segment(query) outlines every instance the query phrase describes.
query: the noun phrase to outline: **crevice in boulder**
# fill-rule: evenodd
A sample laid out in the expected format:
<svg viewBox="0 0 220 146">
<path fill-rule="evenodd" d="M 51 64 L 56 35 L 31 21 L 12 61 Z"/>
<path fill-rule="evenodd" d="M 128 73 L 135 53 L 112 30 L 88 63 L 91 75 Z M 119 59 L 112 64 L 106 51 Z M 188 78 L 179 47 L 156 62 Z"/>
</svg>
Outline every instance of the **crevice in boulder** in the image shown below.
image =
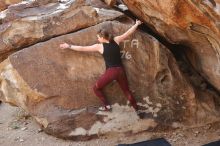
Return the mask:
<svg viewBox="0 0 220 146">
<path fill-rule="evenodd" d="M 52 39 L 66 35 L 73 34 L 71 33 L 76 33 L 81 31 L 95 26 L 99 24 L 104 23 L 104 21 L 102 22 L 96 23 L 98 24 L 91 25 L 88 27 L 78 29 L 73 31 L 69 31 L 69 32 L 57 35 L 52 36 L 47 38 L 43 38 L 37 41 L 32 44 L 28 44 L 21 47 L 16 48 L 14 51 L 15 52 L 23 49 L 26 48 L 30 47 L 37 44 L 46 42 Z M 122 17 L 118 17 L 112 20 L 106 20 L 108 21 L 112 21 L 120 19 L 124 19 Z"/>
<path fill-rule="evenodd" d="M 183 74 L 187 81 L 194 87 L 196 95 L 197 98 L 202 100 L 204 100 L 200 98 L 206 97 L 207 99 L 207 96 L 213 98 L 215 102 L 216 109 L 220 109 L 220 98 L 219 100 L 220 94 L 217 89 L 213 86 L 196 70 L 194 68 L 187 57 L 186 52 L 191 50 L 190 49 L 188 46 L 180 44 L 173 44 L 168 41 L 168 40 L 157 33 L 151 27 L 146 24 L 143 24 L 138 28 L 142 31 L 146 33 L 147 33 L 155 38 L 162 44 L 168 48 L 172 53 L 174 56 L 176 60 L 180 70 Z M 133 20 L 138 19 L 135 15 L 132 14 L 129 10 L 123 11 L 118 8 L 115 8 L 118 10 L 122 12 L 126 15 L 133 19 Z"/>
</svg>

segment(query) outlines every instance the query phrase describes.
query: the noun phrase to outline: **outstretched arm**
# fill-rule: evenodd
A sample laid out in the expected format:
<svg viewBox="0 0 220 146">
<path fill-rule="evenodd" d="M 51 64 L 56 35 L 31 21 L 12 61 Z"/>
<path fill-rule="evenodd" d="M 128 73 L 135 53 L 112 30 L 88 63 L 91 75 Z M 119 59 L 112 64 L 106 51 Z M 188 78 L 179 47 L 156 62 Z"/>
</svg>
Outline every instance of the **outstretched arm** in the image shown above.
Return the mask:
<svg viewBox="0 0 220 146">
<path fill-rule="evenodd" d="M 60 44 L 60 48 L 63 49 L 69 49 L 77 51 L 81 51 L 96 52 L 100 52 L 101 54 L 102 50 L 102 45 L 100 44 L 96 44 L 89 46 L 79 46 L 67 44 L 68 43 L 62 43 L 64 44 Z"/>
<path fill-rule="evenodd" d="M 114 37 L 114 39 L 116 42 L 116 43 L 120 44 L 119 43 L 123 41 L 127 38 L 133 33 L 134 33 L 136 29 L 137 29 L 140 24 L 141 24 L 143 23 L 139 20 L 136 20 L 135 26 L 134 24 L 128 31 L 127 31 L 123 34 L 119 36 Z"/>
</svg>

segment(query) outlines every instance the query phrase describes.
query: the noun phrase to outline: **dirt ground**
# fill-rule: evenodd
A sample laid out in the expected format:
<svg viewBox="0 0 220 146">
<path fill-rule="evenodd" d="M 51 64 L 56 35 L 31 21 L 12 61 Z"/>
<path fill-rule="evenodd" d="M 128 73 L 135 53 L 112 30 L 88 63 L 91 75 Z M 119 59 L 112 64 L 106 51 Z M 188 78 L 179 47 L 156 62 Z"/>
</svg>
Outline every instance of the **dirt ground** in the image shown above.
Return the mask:
<svg viewBox="0 0 220 146">
<path fill-rule="evenodd" d="M 21 108 L 13 107 L 7 104 L 0 104 L 0 116 L 1 114 L 0 123 L 0 146 L 60 146 L 114 146 L 120 144 L 133 143 L 142 141 L 152 139 L 163 137 L 167 139 L 173 146 L 200 146 L 207 143 L 218 140 L 220 139 L 220 121 L 212 124 L 208 124 L 204 126 L 185 129 L 180 129 L 168 132 L 161 133 L 145 132 L 138 134 L 130 136 L 120 135 L 122 136 L 107 138 L 102 138 L 84 142 L 77 142 L 59 139 L 52 136 L 48 135 L 41 131 L 35 121 L 25 113 Z"/>
</svg>

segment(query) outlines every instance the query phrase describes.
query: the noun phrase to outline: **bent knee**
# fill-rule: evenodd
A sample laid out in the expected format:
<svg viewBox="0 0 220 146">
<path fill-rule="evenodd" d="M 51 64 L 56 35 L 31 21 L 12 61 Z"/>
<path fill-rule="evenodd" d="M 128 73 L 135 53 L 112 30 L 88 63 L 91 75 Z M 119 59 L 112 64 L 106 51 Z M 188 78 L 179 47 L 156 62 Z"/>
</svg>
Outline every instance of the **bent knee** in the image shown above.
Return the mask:
<svg viewBox="0 0 220 146">
<path fill-rule="evenodd" d="M 101 89 L 98 85 L 97 82 L 93 87 L 94 92 L 95 91 Z"/>
</svg>

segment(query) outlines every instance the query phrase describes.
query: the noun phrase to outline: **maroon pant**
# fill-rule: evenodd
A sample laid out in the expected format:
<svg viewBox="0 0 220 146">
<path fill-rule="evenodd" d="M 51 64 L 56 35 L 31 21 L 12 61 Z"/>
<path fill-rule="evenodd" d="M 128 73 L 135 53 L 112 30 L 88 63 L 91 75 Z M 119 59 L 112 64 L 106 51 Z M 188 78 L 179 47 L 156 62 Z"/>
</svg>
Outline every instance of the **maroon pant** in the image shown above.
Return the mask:
<svg viewBox="0 0 220 146">
<path fill-rule="evenodd" d="M 127 97 L 134 109 L 136 110 L 138 109 L 136 101 L 131 92 L 129 89 L 126 74 L 123 67 L 111 67 L 107 69 L 104 74 L 100 77 L 96 83 L 93 88 L 95 93 L 100 99 L 103 103 L 105 105 L 109 105 L 109 104 L 104 95 L 102 91 L 103 88 L 108 84 L 114 80 L 116 80 L 119 84 L 124 93 Z"/>
</svg>

